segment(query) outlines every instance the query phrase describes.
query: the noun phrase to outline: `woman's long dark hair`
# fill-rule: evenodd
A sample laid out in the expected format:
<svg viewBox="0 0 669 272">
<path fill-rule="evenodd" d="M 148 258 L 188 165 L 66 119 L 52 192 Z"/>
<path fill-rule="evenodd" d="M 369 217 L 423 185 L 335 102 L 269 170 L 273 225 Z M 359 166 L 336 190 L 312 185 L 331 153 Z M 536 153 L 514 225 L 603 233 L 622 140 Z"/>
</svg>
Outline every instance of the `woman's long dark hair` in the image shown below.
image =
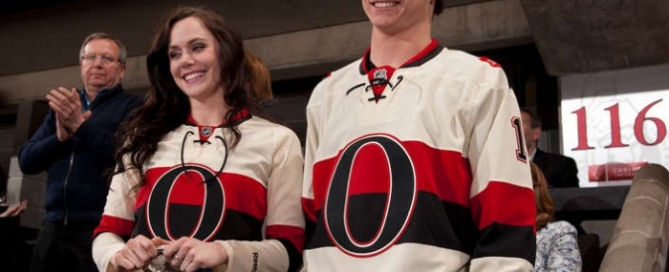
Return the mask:
<svg viewBox="0 0 669 272">
<path fill-rule="evenodd" d="M 141 174 L 145 164 L 157 150 L 158 142 L 168 133 L 186 122 L 191 111 L 189 99 L 176 84 L 170 72 L 170 61 L 168 55 L 168 50 L 172 28 L 178 22 L 189 17 L 197 17 L 211 33 L 218 44 L 218 60 L 220 68 L 220 77 L 224 92 L 224 100 L 232 108 L 225 116 L 226 123 L 232 128 L 233 136 L 231 146 L 235 146 L 242 136 L 235 123 L 233 118 L 245 108 L 255 112 L 258 107 L 250 100 L 245 82 L 249 79 L 249 69 L 245 59 L 245 53 L 241 37 L 224 18 L 215 12 L 201 8 L 191 7 L 178 7 L 159 29 L 155 36 L 150 50 L 147 56 L 147 68 L 151 86 L 145 97 L 145 101 L 129 119 L 120 125 L 116 135 L 116 139 L 118 148 L 115 157 L 117 167 L 116 173 L 124 172 L 127 168 L 122 159 L 127 156 L 130 160 L 129 168 L 136 168 Z M 142 179 L 137 187 L 141 187 L 145 182 L 143 175 Z"/>
<path fill-rule="evenodd" d="M 554 216 L 555 208 L 554 202 L 549 192 L 547 180 L 541 169 L 534 163 L 530 163 L 532 180 L 533 180 L 533 187 L 535 196 L 536 212 L 536 232 L 547 226 L 547 224 L 555 220 Z"/>
</svg>

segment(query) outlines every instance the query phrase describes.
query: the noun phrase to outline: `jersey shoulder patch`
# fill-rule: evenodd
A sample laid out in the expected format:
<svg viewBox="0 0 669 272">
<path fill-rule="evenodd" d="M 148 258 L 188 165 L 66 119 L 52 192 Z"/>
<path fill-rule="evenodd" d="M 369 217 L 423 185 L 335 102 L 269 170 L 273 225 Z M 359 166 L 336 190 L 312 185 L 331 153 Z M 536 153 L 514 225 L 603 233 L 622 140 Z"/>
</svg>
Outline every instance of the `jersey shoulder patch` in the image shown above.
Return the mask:
<svg viewBox="0 0 669 272">
<path fill-rule="evenodd" d="M 495 68 L 499 68 L 502 66 L 495 62 L 495 61 L 484 56 L 480 57 L 479 56 L 479 61 L 480 60 L 487 63 L 491 66 Z"/>
</svg>

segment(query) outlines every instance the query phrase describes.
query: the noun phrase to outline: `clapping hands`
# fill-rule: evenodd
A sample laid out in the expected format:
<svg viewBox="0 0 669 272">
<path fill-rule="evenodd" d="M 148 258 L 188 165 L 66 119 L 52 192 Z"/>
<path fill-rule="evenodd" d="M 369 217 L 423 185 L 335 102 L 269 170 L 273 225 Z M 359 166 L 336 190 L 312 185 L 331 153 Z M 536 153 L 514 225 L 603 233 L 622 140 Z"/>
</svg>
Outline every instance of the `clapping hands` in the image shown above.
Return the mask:
<svg viewBox="0 0 669 272">
<path fill-rule="evenodd" d="M 85 112 L 83 112 L 80 96 L 76 89 L 69 90 L 63 87 L 58 87 L 60 88 L 50 90 L 46 96 L 49 106 L 56 114 L 56 120 L 57 136 L 59 141 L 63 142 L 71 138 L 74 133 L 79 127 L 91 114 L 90 110 Z"/>
</svg>

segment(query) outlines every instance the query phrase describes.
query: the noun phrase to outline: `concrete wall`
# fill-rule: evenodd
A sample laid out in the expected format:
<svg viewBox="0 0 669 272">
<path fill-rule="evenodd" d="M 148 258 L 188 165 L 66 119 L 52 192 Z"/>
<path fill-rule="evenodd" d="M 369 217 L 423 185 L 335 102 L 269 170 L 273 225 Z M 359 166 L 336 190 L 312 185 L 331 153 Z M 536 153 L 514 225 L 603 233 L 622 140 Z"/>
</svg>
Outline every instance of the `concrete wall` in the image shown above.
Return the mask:
<svg viewBox="0 0 669 272">
<path fill-rule="evenodd" d="M 369 45 L 370 25 L 367 21 L 341 23 L 333 19 L 331 27 L 322 24 L 317 28 L 282 33 L 276 29 L 255 30 L 255 37 L 244 40 L 248 50 L 259 56 L 267 64 L 274 81 L 323 75 L 361 56 Z M 532 37 L 518 0 L 501 0 L 488 2 L 472 1 L 477 3 L 448 8 L 435 20 L 433 29 L 434 37 L 447 47 L 469 50 L 478 50 L 500 48 L 513 45 L 532 43 Z M 18 109 L 19 124 L 13 134 L 13 150 L 8 146 L 5 154 L 13 154 L 30 135 L 35 126 L 40 124 L 45 112 L 34 108 L 34 101 L 42 100 L 50 89 L 62 86 L 69 88 L 81 86 L 78 65 L 4 76 L 0 77 L 0 96 L 6 105 L 18 105 L 9 109 Z M 29 198 L 29 209 L 22 217 L 23 226 L 37 227 L 41 219 L 45 175 L 23 176 L 13 160 L 10 173 L 10 178 L 16 198 Z M 304 108 L 308 99 L 309 90 L 295 90 L 278 95 L 277 107 L 273 111 L 304 140 L 305 125 Z M 145 64 L 145 55 L 140 54 L 128 58 L 126 76 L 122 82 L 125 88 L 142 93 L 149 85 Z M 29 25 L 43 29 L 45 21 L 55 21 L 63 15 L 50 15 Z M 77 50 L 83 34 L 78 37 L 71 37 L 70 46 Z M 142 1 L 141 8 L 148 11 L 150 4 Z M 84 21 L 98 20 L 88 15 L 82 17 Z M 70 24 L 69 18 L 61 18 L 64 24 Z M 298 29 L 299 24 L 294 22 L 292 29 Z M 6 137 L 12 137 L 12 132 L 8 130 Z M 358 14 L 345 20 L 351 21 Z M 130 5 L 126 1 L 119 6 Z M 30 33 L 24 33 L 21 37 L 27 37 Z M 120 13 L 123 9 L 114 7 Z M 88 10 L 95 13 L 100 10 Z M 17 29 L 24 27 L 17 24 Z M 279 33 L 267 35 L 262 33 Z"/>
<path fill-rule="evenodd" d="M 367 21 L 336 25 L 246 39 L 245 43 L 250 51 L 261 57 L 270 69 L 275 80 L 322 75 L 352 60 L 360 57 L 369 44 L 370 26 Z M 499 0 L 449 8 L 435 19 L 433 34 L 442 44 L 448 47 L 470 50 L 477 50 L 501 48 L 513 45 L 533 43 L 532 35 L 518 0 Z M 22 100 L 42 99 L 49 89 L 60 86 L 71 87 L 81 86 L 78 66 L 70 66 L 61 68 L 4 76 L 0 77 L 0 94 L 7 105 L 17 103 Z M 127 71 L 123 84 L 127 88 L 142 88 L 149 85 L 145 67 L 145 54 L 128 58 Z"/>
</svg>

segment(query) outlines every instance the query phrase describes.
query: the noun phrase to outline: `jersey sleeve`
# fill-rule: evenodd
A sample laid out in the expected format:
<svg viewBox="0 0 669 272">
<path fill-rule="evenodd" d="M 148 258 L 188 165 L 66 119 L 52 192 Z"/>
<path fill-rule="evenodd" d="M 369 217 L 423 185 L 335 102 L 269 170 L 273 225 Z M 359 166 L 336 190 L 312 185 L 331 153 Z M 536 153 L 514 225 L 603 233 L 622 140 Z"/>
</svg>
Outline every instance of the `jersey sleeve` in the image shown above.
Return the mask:
<svg viewBox="0 0 669 272">
<path fill-rule="evenodd" d="M 535 255 L 535 216 L 536 210 L 533 191 L 531 185 L 531 177 L 522 134 L 519 108 L 514 93 L 508 86 L 505 75 L 500 68 L 489 68 L 488 75 L 492 80 L 488 79 L 486 84 L 480 84 L 480 93 L 477 97 L 471 113 L 473 128 L 467 153 L 470 160 L 473 177 L 472 187 L 470 193 L 470 205 L 473 218 L 480 234 L 476 243 L 471 263 L 471 271 L 532 271 Z"/>
<path fill-rule="evenodd" d="M 98 267 L 99 271 L 108 271 L 108 264 L 112 256 L 124 247 L 125 241 L 130 238 L 134 225 L 134 206 L 136 197 L 135 190 L 132 189 L 139 181 L 139 175 L 138 170 L 126 168 L 126 172 L 118 173 L 113 176 L 102 218 L 99 225 L 94 231 L 94 239 L 92 248 L 94 261 Z"/>
<path fill-rule="evenodd" d="M 306 219 L 306 239 L 308 241 L 312 234 L 317 222 L 316 210 L 313 189 L 313 169 L 315 161 L 315 153 L 318 148 L 320 135 L 321 113 L 322 106 L 318 98 L 318 91 L 314 90 L 306 109 L 307 127 L 305 146 L 304 181 L 303 179 L 302 194 L 302 205 Z"/>
<path fill-rule="evenodd" d="M 301 264 L 304 239 L 304 219 L 301 207 L 300 189 L 302 184 L 303 160 L 299 138 L 287 128 L 283 128 L 283 133 L 275 133 L 275 151 L 273 157 L 273 164 L 269 177 L 267 198 L 268 208 L 266 220 L 265 240 L 257 242 L 230 240 L 219 241 L 227 250 L 229 257 L 226 271 L 296 271 Z"/>
</svg>

